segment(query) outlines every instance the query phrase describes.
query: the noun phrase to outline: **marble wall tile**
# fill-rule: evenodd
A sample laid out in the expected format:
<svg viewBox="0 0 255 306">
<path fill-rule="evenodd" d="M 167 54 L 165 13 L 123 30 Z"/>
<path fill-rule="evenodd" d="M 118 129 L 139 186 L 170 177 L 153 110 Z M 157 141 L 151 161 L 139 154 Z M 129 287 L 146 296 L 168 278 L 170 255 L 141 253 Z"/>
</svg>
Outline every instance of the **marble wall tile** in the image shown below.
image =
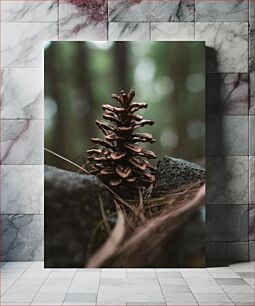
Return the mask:
<svg viewBox="0 0 255 306">
<path fill-rule="evenodd" d="M 108 16 L 109 21 L 141 22 L 151 21 L 182 22 L 189 22 L 194 21 L 194 0 L 140 0 L 136 1 L 130 0 L 108 0 Z"/>
<path fill-rule="evenodd" d="M 209 265 L 210 265 L 210 262 L 226 262 L 227 260 L 227 243 L 225 242 L 205 242 L 205 248 L 206 260 Z"/>
<path fill-rule="evenodd" d="M 59 40 L 89 40 L 96 41 L 107 40 L 107 9 L 106 2 L 101 8 L 100 6 L 100 11 L 96 12 L 90 10 L 85 7 L 73 4 L 74 3 L 67 3 L 67 1 L 60 1 L 59 6 Z"/>
<path fill-rule="evenodd" d="M 249 70 L 250 72 L 249 77 L 250 75 L 249 82 L 249 96 L 250 98 L 249 103 L 250 109 L 249 107 L 250 113 L 251 114 L 255 115 L 254 110 L 255 105 L 254 98 L 254 21 L 249 27 Z"/>
<path fill-rule="evenodd" d="M 206 169 L 209 174 L 207 177 L 206 197 L 206 201 L 207 207 L 211 204 L 215 204 L 219 206 L 222 204 L 248 204 L 248 188 L 249 184 L 248 163 L 248 157 L 234 156 L 233 157 L 217 158 L 207 158 L 206 163 Z"/>
<path fill-rule="evenodd" d="M 206 42 L 206 46 L 210 48 L 207 53 L 207 59 L 206 68 L 208 72 L 218 72 L 227 73 L 234 72 L 238 73 L 243 72 L 248 72 L 248 23 L 234 22 L 197 22 L 195 25 L 195 40 L 202 40 Z"/>
<path fill-rule="evenodd" d="M 134 40 L 141 41 L 149 41 L 150 39 L 150 24 L 148 23 L 134 23 L 128 22 L 130 23 L 122 22 L 110 22 L 108 31 L 109 31 L 108 35 L 108 39 L 111 41 L 136 41 Z"/>
<path fill-rule="evenodd" d="M 31 165 L 1 165 L 2 188 L 1 197 L 1 214 L 39 214 L 43 212 L 43 166 Z"/>
<path fill-rule="evenodd" d="M 181 41 L 185 41 L 194 40 L 194 33 L 195 29 L 193 23 L 172 23 L 163 22 L 159 23 L 152 23 L 151 26 L 151 39 L 154 40 Z"/>
<path fill-rule="evenodd" d="M 2 252 L 2 261 L 39 261 L 43 259 L 43 215 L 13 215 L 0 215 L 1 222 Z"/>
<path fill-rule="evenodd" d="M 2 67 L 11 67 L 15 68 L 20 67 L 22 68 L 27 67 L 43 67 L 43 45 L 44 41 L 53 40 L 57 40 L 57 23 L 39 22 L 10 22 L 1 24 L 2 30 Z"/>
<path fill-rule="evenodd" d="M 239 241 L 248 241 L 248 205 L 208 205 L 206 211 L 206 241 L 230 241 L 234 242 Z"/>
<path fill-rule="evenodd" d="M 249 259 L 250 261 L 254 261 L 254 241 L 249 241 Z"/>
<path fill-rule="evenodd" d="M 249 75 L 249 114 L 251 115 L 255 115 L 255 108 L 254 91 L 254 71 L 251 71 Z"/>
<path fill-rule="evenodd" d="M 1 122 L 1 164 L 17 165 L 22 164 L 26 165 L 37 164 L 43 164 L 43 128 L 44 124 L 43 120 L 7 120 L 3 119 Z"/>
<path fill-rule="evenodd" d="M 206 0 L 196 0 L 196 21 L 207 21 L 205 22 L 214 21 L 248 21 L 248 9 L 249 5 L 247 0 L 241 0 L 221 1 L 220 3 L 216 0 L 204 1 Z"/>
<path fill-rule="evenodd" d="M 229 263 L 233 262 L 237 262 L 248 261 L 249 259 L 249 242 L 228 242 L 227 244 L 228 262 Z"/>
<path fill-rule="evenodd" d="M 249 240 L 253 241 L 254 239 L 254 204 L 250 205 L 249 206 Z"/>
<path fill-rule="evenodd" d="M 254 156 L 250 156 L 249 159 L 249 204 L 254 204 Z"/>
<path fill-rule="evenodd" d="M 255 138 L 254 133 L 254 124 L 255 124 L 254 120 L 254 116 L 249 116 L 249 155 L 250 155 L 254 156 L 254 136 Z"/>
<path fill-rule="evenodd" d="M 37 22 L 42 21 L 57 22 L 58 16 L 58 0 L 37 1 L 15 0 L 3 0 L 1 3 L 2 17 L 2 21 L 6 22 L 7 21 L 24 21 L 33 22 L 33 21 Z"/>
<path fill-rule="evenodd" d="M 254 71 L 254 23 L 250 24 L 249 25 L 249 71 Z"/>
<path fill-rule="evenodd" d="M 206 73 L 206 113 L 209 115 L 248 115 L 248 73 L 233 73 L 229 74 L 211 73 Z"/>
<path fill-rule="evenodd" d="M 249 19 L 251 22 L 254 21 L 254 0 L 249 0 Z"/>
<path fill-rule="evenodd" d="M 1 110 L 1 119 L 43 119 L 43 74 L 41 68 L 6 68 L 2 70 L 2 78 L 1 95 L 2 99 Z"/>
<path fill-rule="evenodd" d="M 248 139 L 248 126 L 249 116 L 212 116 L 207 119 L 206 130 L 206 152 L 207 156 L 229 156 L 235 155 L 242 156 L 248 155 L 248 146 L 249 148 Z"/>
</svg>

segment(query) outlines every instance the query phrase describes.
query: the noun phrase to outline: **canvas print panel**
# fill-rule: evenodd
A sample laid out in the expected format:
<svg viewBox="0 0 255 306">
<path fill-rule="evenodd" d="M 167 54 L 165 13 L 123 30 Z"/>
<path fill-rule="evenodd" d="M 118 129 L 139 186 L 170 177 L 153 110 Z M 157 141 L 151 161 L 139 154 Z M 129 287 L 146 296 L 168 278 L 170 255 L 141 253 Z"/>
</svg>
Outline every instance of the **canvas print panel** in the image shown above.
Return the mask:
<svg viewBox="0 0 255 306">
<path fill-rule="evenodd" d="M 205 157 L 205 80 L 204 43 L 200 42 L 51 42 L 45 45 L 45 254 L 45 267 L 201 267 L 205 265 L 204 243 Z"/>
</svg>

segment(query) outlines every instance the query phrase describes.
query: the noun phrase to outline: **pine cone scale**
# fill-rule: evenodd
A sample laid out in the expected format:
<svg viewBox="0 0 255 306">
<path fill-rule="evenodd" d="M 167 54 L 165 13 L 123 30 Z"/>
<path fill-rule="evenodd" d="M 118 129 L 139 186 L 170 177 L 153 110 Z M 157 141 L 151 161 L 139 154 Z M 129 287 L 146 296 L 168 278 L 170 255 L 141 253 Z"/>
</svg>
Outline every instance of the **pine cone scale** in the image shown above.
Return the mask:
<svg viewBox="0 0 255 306">
<path fill-rule="evenodd" d="M 103 149 L 91 149 L 87 151 L 89 163 L 91 167 L 91 172 L 99 177 L 106 184 L 112 187 L 118 194 L 129 192 L 129 194 L 138 194 L 137 188 L 146 189 L 155 181 L 155 169 L 145 158 L 151 159 L 156 157 L 154 152 L 143 148 L 139 143 L 154 143 L 156 140 L 150 133 L 134 133 L 136 129 L 145 125 L 153 125 L 154 121 L 145 119 L 141 116 L 134 113 L 140 109 L 148 107 L 145 102 L 132 102 L 136 92 L 130 91 L 127 95 L 123 90 L 119 95 L 113 94 L 111 97 L 118 101 L 121 107 L 117 107 L 106 104 L 102 105 L 104 119 L 111 123 L 107 123 L 102 121 L 96 120 L 96 124 L 102 131 L 106 139 L 96 138 L 92 138 L 92 142 L 103 147 Z"/>
</svg>

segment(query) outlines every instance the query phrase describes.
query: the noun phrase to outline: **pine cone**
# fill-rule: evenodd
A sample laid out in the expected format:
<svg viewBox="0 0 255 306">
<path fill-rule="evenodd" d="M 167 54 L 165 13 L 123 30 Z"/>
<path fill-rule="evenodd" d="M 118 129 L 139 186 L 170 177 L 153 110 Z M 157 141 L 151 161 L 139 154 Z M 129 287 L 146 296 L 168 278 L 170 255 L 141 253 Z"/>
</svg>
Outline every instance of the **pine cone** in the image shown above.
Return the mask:
<svg viewBox="0 0 255 306">
<path fill-rule="evenodd" d="M 90 173 L 99 177 L 104 183 L 112 188 L 116 192 L 121 195 L 133 194 L 138 194 L 137 189 L 144 191 L 155 181 L 155 169 L 145 158 L 149 159 L 156 158 L 155 153 L 145 149 L 136 143 L 147 142 L 153 143 L 156 141 L 151 134 L 145 133 L 136 133 L 135 130 L 145 125 L 153 125 L 154 121 L 146 120 L 141 116 L 134 114 L 140 109 L 148 107 L 146 103 L 131 102 L 135 95 L 135 91 L 130 91 L 127 95 L 123 90 L 119 95 L 113 94 L 112 98 L 116 99 L 121 107 L 115 107 L 107 104 L 102 106 L 104 111 L 103 118 L 112 123 L 108 123 L 96 120 L 97 125 L 105 135 L 105 139 L 95 138 L 91 141 L 104 147 L 101 149 L 94 149 L 87 150 L 88 155 L 87 159 L 91 169 Z"/>
</svg>

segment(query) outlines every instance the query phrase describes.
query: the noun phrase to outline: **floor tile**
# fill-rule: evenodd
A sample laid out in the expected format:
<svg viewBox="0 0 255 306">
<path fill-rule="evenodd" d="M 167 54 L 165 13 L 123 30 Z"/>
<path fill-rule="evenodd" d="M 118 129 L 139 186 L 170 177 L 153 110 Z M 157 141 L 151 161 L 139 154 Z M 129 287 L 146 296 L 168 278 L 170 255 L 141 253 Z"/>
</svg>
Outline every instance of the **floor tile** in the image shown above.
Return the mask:
<svg viewBox="0 0 255 306">
<path fill-rule="evenodd" d="M 117 305 L 120 303 L 121 304 L 125 304 L 126 302 L 126 300 L 125 291 L 122 285 L 120 283 L 119 286 L 100 286 L 99 288 L 97 300 L 97 304 L 100 305 L 108 304 Z"/>
<path fill-rule="evenodd" d="M 215 278 L 215 279 L 219 285 L 244 285 L 246 284 L 244 280 L 240 278 Z"/>
<path fill-rule="evenodd" d="M 230 267 L 233 271 L 238 272 L 254 272 L 254 263 L 248 262 L 244 263 L 241 263 L 230 265 Z"/>
<path fill-rule="evenodd" d="M 217 267 L 215 268 L 209 268 L 207 269 L 210 274 L 215 278 L 240 278 L 238 274 L 230 268 L 228 267 Z"/>
<path fill-rule="evenodd" d="M 128 301 L 127 306 L 148 306 L 146 305 L 157 306 L 166 305 L 166 303 L 164 302 L 160 302 L 154 301 L 156 302 L 138 302 L 132 303 L 134 302 L 129 302 Z"/>
<path fill-rule="evenodd" d="M 216 285 L 205 285 L 199 284 L 201 285 L 189 285 L 190 290 L 195 294 L 196 293 L 207 293 L 209 294 L 222 293 L 224 292 L 220 286 Z"/>
<path fill-rule="evenodd" d="M 242 278 L 250 278 L 254 279 L 255 277 L 255 273 L 253 272 L 237 272 L 238 275 Z"/>
<path fill-rule="evenodd" d="M 174 293 L 170 294 L 164 295 L 166 302 L 167 305 L 196 305 L 198 304 L 194 297 L 191 293 L 185 293 L 177 294 Z"/>
<path fill-rule="evenodd" d="M 184 293 L 191 293 L 190 288 L 186 285 L 172 285 L 166 284 L 168 285 L 161 285 L 161 288 L 164 295 L 168 293 L 177 293 L 175 294 Z"/>
<path fill-rule="evenodd" d="M 166 285 L 185 285 L 186 283 L 184 279 L 183 278 L 179 278 L 163 277 L 158 277 L 159 282 L 161 286 Z"/>
<path fill-rule="evenodd" d="M 210 278 L 211 276 L 207 271 L 206 269 L 180 269 L 181 273 L 184 278 L 195 278 L 193 277 L 200 278 Z"/>
<path fill-rule="evenodd" d="M 93 278 L 99 279 L 101 274 L 101 271 L 100 270 L 94 271 L 82 271 L 78 270 L 75 276 L 77 278 L 84 279 L 85 277 L 85 279 L 89 278 L 90 279 L 95 279 Z"/>
<path fill-rule="evenodd" d="M 227 294 L 232 293 L 254 293 L 254 289 L 250 286 L 247 284 L 243 284 L 245 285 L 221 285 L 221 287 Z"/>
<path fill-rule="evenodd" d="M 156 274 L 154 270 L 155 269 L 127 269 L 127 278 L 156 278 Z"/>
<path fill-rule="evenodd" d="M 232 301 L 228 298 L 226 294 L 222 293 L 196 293 L 195 296 L 196 300 L 198 301 L 199 305 L 214 305 L 212 306 L 221 305 L 234 305 Z"/>
<path fill-rule="evenodd" d="M 74 278 L 68 290 L 68 292 L 73 293 L 94 293 L 92 292 L 96 293 L 98 291 L 99 283 L 99 279 L 78 279 Z"/>
<path fill-rule="evenodd" d="M 236 305 L 245 306 L 250 305 L 254 305 L 254 294 L 252 293 L 229 293 L 228 295 L 230 298 L 235 304 Z"/>
<path fill-rule="evenodd" d="M 102 269 L 101 278 L 101 279 L 106 278 L 126 278 L 126 269 Z"/>
<path fill-rule="evenodd" d="M 86 303 L 96 303 L 97 295 L 97 293 L 67 293 L 67 294 L 65 298 L 64 302 Z"/>
<path fill-rule="evenodd" d="M 254 282 L 254 278 L 244 278 L 244 281 L 248 284 L 253 288 L 255 288 Z"/>
<path fill-rule="evenodd" d="M 61 305 L 64 300 L 66 294 L 65 292 L 59 293 L 51 293 L 51 294 L 43 292 L 39 292 L 35 297 L 31 305 Z"/>
<path fill-rule="evenodd" d="M 15 292 L 15 293 L 10 290 L 12 289 L 10 289 L 2 296 L 1 301 L 1 303 L 2 305 L 6 303 L 6 302 L 9 303 L 28 303 L 32 302 L 33 298 L 34 298 L 35 292 Z"/>
</svg>

